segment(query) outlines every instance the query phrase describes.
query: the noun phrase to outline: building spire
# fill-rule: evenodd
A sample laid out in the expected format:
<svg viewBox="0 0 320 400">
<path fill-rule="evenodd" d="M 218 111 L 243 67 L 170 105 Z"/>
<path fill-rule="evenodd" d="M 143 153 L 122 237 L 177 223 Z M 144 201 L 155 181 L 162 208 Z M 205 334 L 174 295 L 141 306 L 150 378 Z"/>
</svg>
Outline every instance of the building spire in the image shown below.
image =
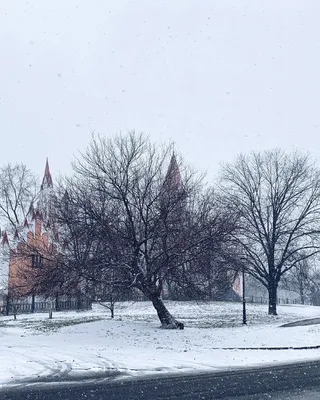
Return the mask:
<svg viewBox="0 0 320 400">
<path fill-rule="evenodd" d="M 1 244 L 4 245 L 9 245 L 9 243 L 7 233 L 5 230 L 2 235 L 2 237 Z"/>
<path fill-rule="evenodd" d="M 46 161 L 45 170 L 41 186 L 41 190 L 43 190 L 47 188 L 51 188 L 53 187 L 53 183 L 50 171 L 48 159 L 47 157 Z"/>
<path fill-rule="evenodd" d="M 182 184 L 182 180 L 179 167 L 174 150 L 173 151 L 170 162 L 165 179 L 165 184 L 170 187 L 172 188 L 173 187 L 177 188 Z"/>
<path fill-rule="evenodd" d="M 176 156 L 174 152 L 172 152 L 169 164 L 163 183 L 161 190 L 161 201 L 163 207 L 167 207 L 172 198 L 174 202 L 175 201 L 181 201 L 185 198 L 185 194 L 182 179 L 178 162 Z"/>
</svg>

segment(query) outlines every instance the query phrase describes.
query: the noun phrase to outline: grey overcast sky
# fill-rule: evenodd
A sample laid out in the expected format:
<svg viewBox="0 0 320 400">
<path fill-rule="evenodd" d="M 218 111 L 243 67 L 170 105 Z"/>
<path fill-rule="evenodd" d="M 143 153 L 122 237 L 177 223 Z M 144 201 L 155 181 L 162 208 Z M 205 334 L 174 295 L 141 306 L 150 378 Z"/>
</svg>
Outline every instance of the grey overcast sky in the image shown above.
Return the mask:
<svg viewBox="0 0 320 400">
<path fill-rule="evenodd" d="M 87 146 L 92 130 L 108 136 L 133 129 L 150 134 L 155 141 L 175 141 L 176 147 L 191 164 L 213 177 L 221 160 L 231 160 L 240 152 L 277 146 L 287 149 L 298 148 L 309 151 L 320 160 L 320 78 L 320 0 L 75 0 L 0 0 L 0 139 L 1 162 L 24 162 L 36 173 L 41 174 L 48 155 L 53 175 L 68 172 L 73 155 Z"/>
</svg>

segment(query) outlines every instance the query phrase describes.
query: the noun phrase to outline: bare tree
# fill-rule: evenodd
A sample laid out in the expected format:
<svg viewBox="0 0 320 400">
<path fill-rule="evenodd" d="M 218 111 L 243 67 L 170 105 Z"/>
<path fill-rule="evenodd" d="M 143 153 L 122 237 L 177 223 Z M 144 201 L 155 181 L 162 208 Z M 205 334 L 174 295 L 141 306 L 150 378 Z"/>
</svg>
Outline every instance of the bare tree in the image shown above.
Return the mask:
<svg viewBox="0 0 320 400">
<path fill-rule="evenodd" d="M 0 287 L 3 286 L 2 290 L 7 296 L 9 302 L 8 283 L 10 251 L 8 236 L 12 238 L 18 238 L 20 232 L 23 228 L 25 218 L 28 213 L 31 204 L 34 200 L 36 196 L 37 179 L 33 173 L 23 164 L 14 164 L 16 165 L 7 164 L 0 168 L 0 225 L 3 231 L 8 231 L 9 236 L 6 232 L 2 232 L 1 242 L 5 245 L 1 246 L 0 263 L 0 280 L 1 278 Z"/>
<path fill-rule="evenodd" d="M 138 289 L 151 301 L 164 328 L 181 329 L 184 325 L 172 316 L 161 299 L 162 290 L 166 282 L 183 273 L 185 266 L 199 257 L 209 241 L 204 224 L 209 223 L 199 207 L 202 189 L 199 181 L 178 162 L 170 147 L 159 150 L 142 135 L 138 135 L 133 132 L 125 136 L 120 136 L 110 139 L 98 136 L 93 138 L 87 151 L 74 164 L 76 176 L 68 186 L 68 194 L 63 202 L 58 205 L 59 223 L 62 227 L 60 239 L 67 242 L 69 247 L 64 265 L 95 286 L 100 284 L 113 286 L 117 285 L 125 289 Z"/>
<path fill-rule="evenodd" d="M 297 265 L 319 252 L 320 190 L 319 172 L 307 156 L 298 153 L 288 154 L 278 149 L 259 153 L 252 153 L 248 155 L 240 155 L 234 163 L 223 165 L 221 179 L 221 187 L 222 199 L 238 216 L 238 229 L 234 239 L 239 249 L 239 259 L 249 273 L 267 288 L 269 295 L 269 314 L 277 315 L 277 289 L 282 276 Z"/>
<path fill-rule="evenodd" d="M 304 259 L 299 262 L 284 276 L 282 281 L 281 288 L 295 292 L 299 293 L 300 300 L 301 304 L 305 304 L 305 302 L 309 295 L 313 286 L 313 281 L 315 269 L 311 263 L 311 259 Z"/>
<path fill-rule="evenodd" d="M 0 220 L 6 228 L 14 232 L 22 226 L 25 218 L 29 210 L 30 205 L 35 199 L 37 191 L 37 180 L 32 172 L 23 164 L 17 164 L 15 165 L 7 164 L 0 169 Z"/>
</svg>

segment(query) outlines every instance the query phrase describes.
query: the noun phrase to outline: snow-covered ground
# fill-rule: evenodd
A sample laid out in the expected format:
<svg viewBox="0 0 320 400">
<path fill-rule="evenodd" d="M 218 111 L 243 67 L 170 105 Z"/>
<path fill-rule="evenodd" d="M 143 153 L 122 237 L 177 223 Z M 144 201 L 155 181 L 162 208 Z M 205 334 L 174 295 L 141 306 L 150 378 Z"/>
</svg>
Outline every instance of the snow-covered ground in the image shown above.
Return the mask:
<svg viewBox="0 0 320 400">
<path fill-rule="evenodd" d="M 320 349 L 259 350 L 256 348 L 277 347 L 299 347 L 320 345 L 320 325 L 314 325 L 285 328 L 279 326 L 284 323 L 303 319 L 320 317 L 320 308 L 309 306 L 279 306 L 279 317 L 273 317 L 266 315 L 266 305 L 248 305 L 248 326 L 242 326 L 242 305 L 238 303 L 216 303 L 168 302 L 168 309 L 185 324 L 185 330 L 159 330 L 159 324 L 153 308 L 149 303 L 125 303 L 118 306 L 114 320 L 110 320 L 108 310 L 96 306 L 93 311 L 81 312 L 55 313 L 51 321 L 47 314 L 19 315 L 15 322 L 12 317 L 0 317 L 0 385 L 30 381 L 53 380 L 71 380 L 79 377 L 138 376 L 157 373 L 176 373 L 198 371 L 209 371 L 273 363 L 320 358 Z"/>
</svg>

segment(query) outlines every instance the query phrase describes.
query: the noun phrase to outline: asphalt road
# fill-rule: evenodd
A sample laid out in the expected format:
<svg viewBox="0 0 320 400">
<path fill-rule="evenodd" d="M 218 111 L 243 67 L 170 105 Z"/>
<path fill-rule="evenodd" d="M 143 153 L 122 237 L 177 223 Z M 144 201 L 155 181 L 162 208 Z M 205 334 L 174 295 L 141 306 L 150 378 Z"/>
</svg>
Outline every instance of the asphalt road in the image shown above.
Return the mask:
<svg viewBox="0 0 320 400">
<path fill-rule="evenodd" d="M 23 387 L 0 390 L 0 400 L 7 400 L 112 400 L 154 400 L 158 399 L 206 400 L 216 399 L 257 400 L 271 399 L 292 400 L 307 400 L 320 399 L 320 361 L 292 364 L 254 369 L 245 369 L 207 374 L 165 376 L 140 379 L 114 379 L 107 381 L 64 383 L 57 385 L 47 384 L 27 385 Z"/>
<path fill-rule="evenodd" d="M 312 389 L 307 389 L 303 388 L 283 391 L 277 391 L 268 393 L 252 395 L 243 396 L 229 397 L 222 399 L 225 400 L 282 400 L 320 400 L 320 386 Z"/>
</svg>

